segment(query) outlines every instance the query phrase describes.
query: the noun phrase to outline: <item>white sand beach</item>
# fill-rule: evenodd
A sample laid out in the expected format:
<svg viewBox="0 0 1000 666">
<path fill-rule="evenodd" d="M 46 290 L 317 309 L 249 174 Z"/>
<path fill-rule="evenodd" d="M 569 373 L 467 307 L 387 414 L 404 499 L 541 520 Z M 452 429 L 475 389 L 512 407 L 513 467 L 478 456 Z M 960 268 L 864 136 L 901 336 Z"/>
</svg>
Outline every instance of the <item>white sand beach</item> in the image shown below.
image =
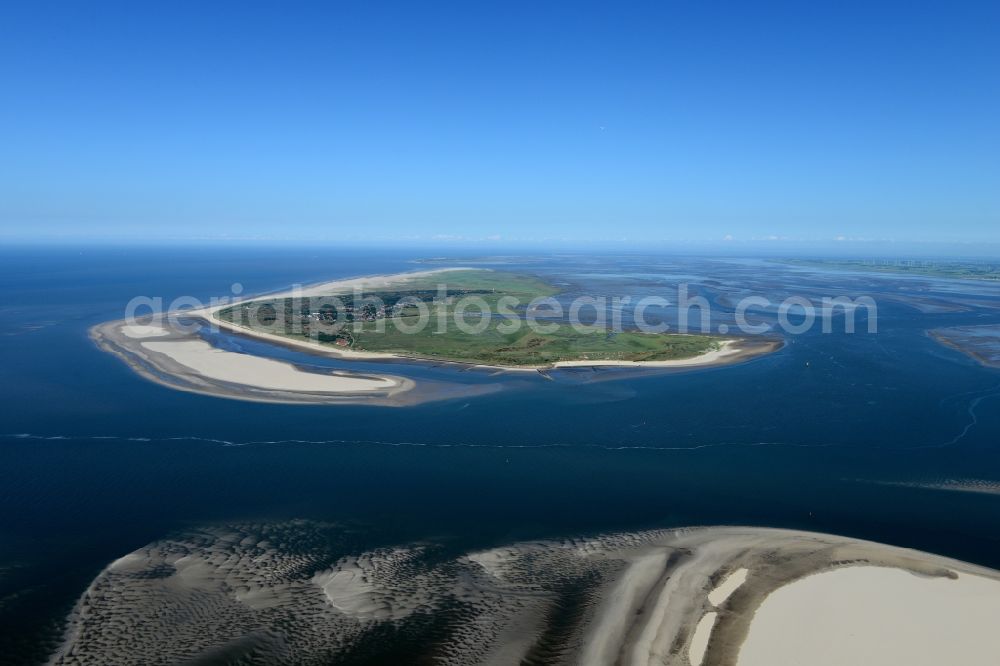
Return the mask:
<svg viewBox="0 0 1000 666">
<path fill-rule="evenodd" d="M 737 346 L 738 340 L 722 340 L 718 348 L 690 358 L 669 360 L 653 361 L 587 360 L 561 361 L 552 364 L 552 367 L 641 367 L 690 367 L 706 365 L 727 361 L 731 357 L 737 356 L 744 350 Z"/>
<path fill-rule="evenodd" d="M 237 304 L 251 302 L 263 299 L 302 298 L 327 295 L 349 294 L 355 290 L 370 290 L 403 285 L 414 280 L 448 272 L 473 270 L 465 267 L 452 267 L 394 274 L 386 274 L 340 279 L 296 287 L 285 290 L 232 299 L 217 305 L 183 312 L 187 316 L 192 316 L 217 321 L 213 316 L 219 311 Z"/>
<path fill-rule="evenodd" d="M 798 580 L 771 593 L 756 611 L 747 639 L 739 653 L 738 666 L 841 666 L 845 664 L 928 666 L 959 664 L 966 666 L 996 665 L 1000 654 L 1000 632 L 996 631 L 996 620 L 1000 615 L 1000 581 L 970 574 L 956 574 L 957 578 L 920 576 L 894 567 L 854 566 L 823 572 Z"/>
<path fill-rule="evenodd" d="M 394 274 L 366 276 L 336 280 L 306 286 L 298 290 L 290 290 L 267 296 L 271 298 L 283 298 L 297 296 L 305 297 L 322 295 L 345 294 L 357 289 L 365 290 L 380 289 L 392 286 L 398 286 L 414 280 L 448 272 L 472 270 L 470 267 L 449 267 Z M 481 267 L 474 270 L 489 270 Z"/>
<path fill-rule="evenodd" d="M 279 391 L 350 393 L 369 391 L 383 391 L 397 386 L 397 381 L 384 377 L 335 375 L 305 372 L 288 363 L 262 357 L 225 351 L 199 340 L 182 340 L 178 341 L 143 342 L 142 347 L 150 351 L 166 355 L 176 362 L 206 377 L 232 383 Z"/>
</svg>

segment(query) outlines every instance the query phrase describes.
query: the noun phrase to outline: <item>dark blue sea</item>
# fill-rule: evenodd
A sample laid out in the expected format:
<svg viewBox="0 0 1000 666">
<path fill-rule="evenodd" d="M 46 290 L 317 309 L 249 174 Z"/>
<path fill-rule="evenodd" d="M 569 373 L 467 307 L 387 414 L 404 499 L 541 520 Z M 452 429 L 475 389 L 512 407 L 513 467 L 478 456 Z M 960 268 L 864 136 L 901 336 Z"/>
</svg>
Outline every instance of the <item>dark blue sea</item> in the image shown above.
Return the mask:
<svg viewBox="0 0 1000 666">
<path fill-rule="evenodd" d="M 305 519 L 349 526 L 374 544 L 433 539 L 465 549 L 531 539 L 672 526 L 732 524 L 797 528 L 866 538 L 1000 567 L 1000 373 L 934 341 L 926 332 L 933 328 L 1000 323 L 1000 292 L 989 284 L 789 269 L 764 260 L 632 255 L 574 255 L 492 258 L 483 265 L 545 275 L 579 292 L 648 294 L 684 278 L 696 284 L 725 320 L 732 312 L 724 293 L 868 293 L 879 303 L 878 333 L 812 332 L 787 337 L 781 351 L 742 365 L 680 373 L 566 374 L 551 380 L 526 381 L 499 393 L 401 408 L 250 403 L 177 391 L 145 380 L 87 338 L 91 325 L 121 317 L 132 297 L 226 296 L 237 281 L 247 294 L 340 277 L 419 270 L 435 252 L 278 248 L 24 248 L 0 249 L 0 662 L 40 661 L 59 640 L 63 619 L 91 580 L 109 561 L 180 530 L 213 523 Z M 233 344 L 285 358 L 338 365 L 258 343 L 234 340 Z M 409 372 L 442 375 L 460 370 L 414 366 Z M 489 376 L 465 373 L 459 381 L 493 381 Z"/>
</svg>

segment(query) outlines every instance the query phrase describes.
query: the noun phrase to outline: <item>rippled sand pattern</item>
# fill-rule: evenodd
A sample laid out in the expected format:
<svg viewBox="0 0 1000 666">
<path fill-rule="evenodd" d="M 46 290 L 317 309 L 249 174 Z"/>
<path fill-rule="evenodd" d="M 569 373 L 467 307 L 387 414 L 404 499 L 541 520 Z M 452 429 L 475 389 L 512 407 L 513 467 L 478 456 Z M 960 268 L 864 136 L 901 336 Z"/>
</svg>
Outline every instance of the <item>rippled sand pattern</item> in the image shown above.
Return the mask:
<svg viewBox="0 0 1000 666">
<path fill-rule="evenodd" d="M 710 666 L 735 663 L 751 629 L 755 611 L 773 591 L 819 572 L 866 566 L 939 580 L 941 586 L 969 573 L 998 588 L 998 573 L 932 555 L 834 536 L 769 529 L 724 527 L 626 533 L 560 541 L 525 542 L 457 555 L 441 544 L 419 543 L 360 550 L 353 546 L 353 532 L 337 526 L 299 521 L 206 528 L 150 544 L 111 563 L 91 584 L 68 619 L 64 645 L 53 658 L 53 664 L 169 664 L 200 660 L 209 663 L 325 664 L 333 661 L 392 662 L 405 652 L 407 661 L 446 664 L 666 664 Z"/>
</svg>

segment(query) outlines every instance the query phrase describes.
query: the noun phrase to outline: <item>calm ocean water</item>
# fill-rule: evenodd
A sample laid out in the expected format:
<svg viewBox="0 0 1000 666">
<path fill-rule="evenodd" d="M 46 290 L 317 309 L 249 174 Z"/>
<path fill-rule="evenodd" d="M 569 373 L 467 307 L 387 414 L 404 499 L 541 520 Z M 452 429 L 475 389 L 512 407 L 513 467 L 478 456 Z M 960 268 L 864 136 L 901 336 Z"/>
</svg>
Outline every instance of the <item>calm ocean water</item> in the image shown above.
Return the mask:
<svg viewBox="0 0 1000 666">
<path fill-rule="evenodd" d="M 974 481 L 987 490 L 1000 479 L 1000 374 L 938 345 L 924 333 L 935 326 L 999 323 L 1000 311 L 991 293 L 963 312 L 922 313 L 898 300 L 881 302 L 878 335 L 804 333 L 776 354 L 738 367 L 594 382 L 572 375 L 491 396 L 401 408 L 260 405 L 179 392 L 145 381 L 114 357 L 97 351 L 86 335 L 91 325 L 120 316 L 132 296 L 226 296 L 235 281 L 251 293 L 335 277 L 415 270 L 415 253 L 280 249 L 23 249 L 0 250 L 0 368 L 0 659 L 14 663 L 40 658 L 59 636 L 59 622 L 94 575 L 111 560 L 175 531 L 209 523 L 303 518 L 352 526 L 374 544 L 434 538 L 462 549 L 527 539 L 616 530 L 707 524 L 746 524 L 826 531 L 914 547 L 1000 568 L 1000 495 L 989 492 L 954 492 L 927 487 L 947 480 Z M 632 293 L 655 275 L 659 258 L 562 257 L 557 260 L 521 260 L 512 267 L 574 277 L 577 289 L 599 284 L 602 291 Z M 294 352 L 273 350 L 275 355 L 302 360 Z M 429 376 L 454 370 L 414 369 Z M 488 381 L 468 373 L 462 381 Z"/>
</svg>

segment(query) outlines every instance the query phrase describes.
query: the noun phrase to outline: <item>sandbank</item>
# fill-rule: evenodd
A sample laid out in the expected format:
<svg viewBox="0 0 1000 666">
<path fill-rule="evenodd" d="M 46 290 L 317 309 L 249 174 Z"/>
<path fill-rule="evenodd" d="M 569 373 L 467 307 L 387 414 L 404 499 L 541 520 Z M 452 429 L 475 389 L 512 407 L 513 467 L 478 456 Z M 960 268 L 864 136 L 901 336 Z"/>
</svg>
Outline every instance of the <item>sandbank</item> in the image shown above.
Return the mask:
<svg viewBox="0 0 1000 666">
<path fill-rule="evenodd" d="M 617 663 L 644 666 L 651 664 L 769 666 L 808 664 L 815 666 L 854 663 L 896 665 L 955 663 L 986 664 L 1000 651 L 1000 636 L 991 630 L 991 619 L 1000 614 L 1000 572 L 931 554 L 839 536 L 763 528 L 720 527 L 679 530 L 670 537 L 655 539 L 657 546 L 638 549 L 623 573 L 610 583 L 587 626 L 586 640 L 578 663 L 595 665 Z"/>
<path fill-rule="evenodd" d="M 207 377 L 233 383 L 283 391 L 326 392 L 356 392 L 393 388 L 397 383 L 386 377 L 369 377 L 305 372 L 288 363 L 252 355 L 225 351 L 200 340 L 185 340 L 173 342 L 143 342 L 141 347 L 157 353 L 165 354 L 177 362 Z"/>
<path fill-rule="evenodd" d="M 211 662 L 233 645 L 267 663 L 329 663 L 364 655 L 372 636 L 396 636 L 400 626 L 407 626 L 406 647 L 410 661 L 458 664 L 551 663 L 642 666 L 777 666 L 993 664 L 1000 653 L 1000 636 L 991 625 L 1000 612 L 1000 572 L 927 553 L 835 535 L 752 527 L 708 527 L 616 533 L 554 541 L 515 542 L 482 551 L 446 555 L 436 540 L 358 549 L 358 530 L 300 520 L 286 523 L 204 527 L 157 542 L 114 560 L 88 587 L 67 619 L 66 637 L 50 663 L 65 665 Z"/>
<path fill-rule="evenodd" d="M 905 664 L 909 666 L 937 666 L 941 664 L 994 665 L 1000 652 L 1000 634 L 995 629 L 995 621 L 1000 615 L 1000 580 L 969 574 L 935 577 L 916 575 L 903 569 L 857 565 L 812 575 L 781 588 L 770 594 L 756 611 L 746 642 L 740 650 L 738 666 L 796 666 L 807 662 L 811 666 L 839 666 L 843 664 Z"/>
<path fill-rule="evenodd" d="M 489 387 L 462 388 L 433 381 L 422 382 L 424 391 L 414 392 L 415 380 L 396 375 L 305 367 L 286 361 L 217 348 L 188 328 L 174 326 L 167 316 L 136 323 L 123 321 L 108 322 L 92 327 L 90 336 L 100 348 L 118 357 L 144 378 L 176 389 L 222 397 L 262 402 L 319 404 L 328 403 L 356 403 L 391 406 L 399 406 L 452 397 L 459 394 L 474 394 L 488 391 Z"/>
</svg>

